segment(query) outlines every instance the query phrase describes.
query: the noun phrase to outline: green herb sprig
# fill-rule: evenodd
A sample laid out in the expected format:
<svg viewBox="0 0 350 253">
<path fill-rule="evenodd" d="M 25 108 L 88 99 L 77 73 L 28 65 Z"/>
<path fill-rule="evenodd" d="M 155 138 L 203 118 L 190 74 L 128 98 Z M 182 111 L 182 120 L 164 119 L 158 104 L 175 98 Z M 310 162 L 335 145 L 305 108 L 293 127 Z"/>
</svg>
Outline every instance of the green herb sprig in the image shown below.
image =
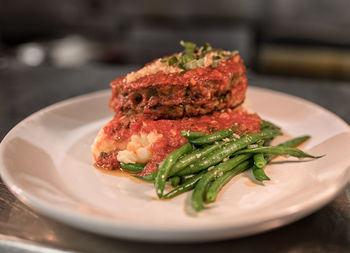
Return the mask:
<svg viewBox="0 0 350 253">
<path fill-rule="evenodd" d="M 238 53 L 238 51 L 233 51 L 228 53 L 221 49 L 214 49 L 210 44 L 206 42 L 200 48 L 194 43 L 190 42 L 180 41 L 180 45 L 185 49 L 180 53 L 178 57 L 174 56 L 168 59 L 162 59 L 161 62 L 167 62 L 168 66 L 172 66 L 176 64 L 178 68 L 185 70 L 195 69 L 196 68 L 205 66 L 205 58 L 207 53 L 213 52 L 217 52 L 217 55 L 212 57 L 212 62 L 211 67 L 216 68 L 221 60 L 226 60 L 232 57 Z"/>
</svg>

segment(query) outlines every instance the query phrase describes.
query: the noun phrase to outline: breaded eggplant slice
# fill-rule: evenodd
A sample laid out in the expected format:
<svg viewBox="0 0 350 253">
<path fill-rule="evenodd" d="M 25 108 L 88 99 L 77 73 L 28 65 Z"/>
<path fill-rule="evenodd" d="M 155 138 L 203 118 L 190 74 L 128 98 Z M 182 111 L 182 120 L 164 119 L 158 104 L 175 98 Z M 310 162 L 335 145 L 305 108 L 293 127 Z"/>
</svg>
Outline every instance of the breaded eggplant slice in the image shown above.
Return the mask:
<svg viewBox="0 0 350 253">
<path fill-rule="evenodd" d="M 130 115 L 143 113 L 145 117 L 153 119 L 175 119 L 186 117 L 198 116 L 229 108 L 234 108 L 239 105 L 244 101 L 247 87 L 247 79 L 243 62 L 239 55 L 235 55 L 228 59 L 222 60 L 213 68 L 211 59 L 212 55 L 209 54 L 203 67 L 199 67 L 192 69 L 186 71 L 175 66 L 168 66 L 168 63 L 158 59 L 148 64 L 143 68 L 137 71 L 116 79 L 111 83 L 112 91 L 112 95 L 110 101 L 110 107 L 116 112 L 121 112 L 126 115 Z"/>
</svg>

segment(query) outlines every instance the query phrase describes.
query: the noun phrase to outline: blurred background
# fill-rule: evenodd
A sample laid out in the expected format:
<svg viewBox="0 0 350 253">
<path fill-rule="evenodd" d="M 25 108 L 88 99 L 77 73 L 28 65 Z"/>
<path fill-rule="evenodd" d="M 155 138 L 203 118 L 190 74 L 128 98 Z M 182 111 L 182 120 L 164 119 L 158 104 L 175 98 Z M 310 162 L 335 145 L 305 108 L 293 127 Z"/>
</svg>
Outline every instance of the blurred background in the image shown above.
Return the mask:
<svg viewBox="0 0 350 253">
<path fill-rule="evenodd" d="M 350 0 L 268 0 L 264 1 L 258 0 L 206 0 L 198 1 L 178 0 L 174 1 L 154 0 L 59 0 L 0 0 L 0 70 L 12 64 L 21 64 L 33 67 L 47 65 L 61 67 L 69 67 L 90 64 L 130 64 L 140 65 L 154 58 L 169 54 L 175 51 L 180 51 L 179 40 L 189 40 L 201 44 L 206 41 L 217 47 L 239 50 L 249 68 L 257 73 L 332 79 L 350 79 Z"/>
<path fill-rule="evenodd" d="M 205 42 L 209 42 L 215 47 L 233 50 L 239 50 L 248 68 L 249 85 L 265 87 L 300 96 L 323 106 L 350 122 L 350 0 L 203 0 L 199 1 L 179 0 L 48 0 L 0 0 L 0 140 L 17 123 L 30 114 L 51 104 L 75 96 L 109 87 L 109 82 L 119 76 L 135 70 L 150 60 L 182 50 L 179 40 L 192 41 L 200 45 Z M 348 105 L 338 101 L 349 101 Z"/>
</svg>

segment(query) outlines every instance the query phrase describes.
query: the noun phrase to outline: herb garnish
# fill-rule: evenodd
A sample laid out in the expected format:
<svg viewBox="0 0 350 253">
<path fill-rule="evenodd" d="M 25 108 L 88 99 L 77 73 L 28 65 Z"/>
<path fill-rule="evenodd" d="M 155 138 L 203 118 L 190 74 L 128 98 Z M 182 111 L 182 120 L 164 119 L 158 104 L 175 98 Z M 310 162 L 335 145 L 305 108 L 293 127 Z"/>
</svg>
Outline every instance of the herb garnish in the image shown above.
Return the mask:
<svg viewBox="0 0 350 253">
<path fill-rule="evenodd" d="M 171 58 L 168 60 L 168 65 L 170 66 L 176 63 L 177 62 L 178 62 L 177 56 L 176 58 L 175 56 Z"/>
<path fill-rule="evenodd" d="M 178 68 L 185 70 L 195 69 L 195 68 L 205 66 L 205 57 L 207 53 L 214 52 L 218 54 L 212 57 L 212 62 L 211 67 L 216 68 L 220 60 L 226 60 L 239 53 L 235 51 L 230 52 L 224 51 L 221 49 L 213 49 L 209 43 L 205 43 L 199 48 L 195 43 L 189 42 L 180 41 L 180 45 L 184 47 L 184 51 L 180 53 L 178 57 L 174 56 L 168 59 L 161 59 L 161 62 L 167 62 L 169 67 L 177 63 Z"/>
</svg>

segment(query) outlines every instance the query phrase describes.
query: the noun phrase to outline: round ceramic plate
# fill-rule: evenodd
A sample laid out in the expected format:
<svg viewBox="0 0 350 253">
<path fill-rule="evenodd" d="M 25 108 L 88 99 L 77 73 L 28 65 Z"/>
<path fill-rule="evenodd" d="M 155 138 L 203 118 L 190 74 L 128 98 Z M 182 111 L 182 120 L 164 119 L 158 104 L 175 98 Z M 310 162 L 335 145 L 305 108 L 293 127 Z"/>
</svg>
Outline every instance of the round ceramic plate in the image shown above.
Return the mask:
<svg viewBox="0 0 350 253">
<path fill-rule="evenodd" d="M 220 193 L 216 202 L 209 208 L 196 215 L 189 211 L 188 204 L 190 193 L 185 194 L 168 201 L 160 201 L 155 198 L 155 192 L 152 184 L 137 182 L 125 177 L 119 177 L 104 173 L 94 167 L 90 147 L 99 129 L 113 117 L 113 113 L 108 109 L 110 90 L 90 94 L 67 100 L 44 109 L 28 117 L 12 129 L 0 144 L 0 170 L 2 178 L 12 192 L 26 204 L 41 213 L 67 224 L 86 230 L 110 236 L 138 240 L 165 241 L 205 241 L 245 236 L 278 227 L 301 218 L 320 208 L 333 199 L 349 179 L 350 156 L 345 154 L 345 150 L 350 150 L 350 137 L 349 126 L 334 114 L 314 104 L 299 98 L 269 90 L 249 87 L 245 107 L 258 113 L 262 118 L 273 122 L 282 127 L 288 136 L 293 137 L 308 134 L 313 137 L 301 148 L 314 155 L 327 155 L 321 159 L 299 162 L 290 158 L 281 162 L 276 162 L 265 169 L 271 180 L 263 184 L 254 182 L 249 171 L 234 178 Z"/>
</svg>

